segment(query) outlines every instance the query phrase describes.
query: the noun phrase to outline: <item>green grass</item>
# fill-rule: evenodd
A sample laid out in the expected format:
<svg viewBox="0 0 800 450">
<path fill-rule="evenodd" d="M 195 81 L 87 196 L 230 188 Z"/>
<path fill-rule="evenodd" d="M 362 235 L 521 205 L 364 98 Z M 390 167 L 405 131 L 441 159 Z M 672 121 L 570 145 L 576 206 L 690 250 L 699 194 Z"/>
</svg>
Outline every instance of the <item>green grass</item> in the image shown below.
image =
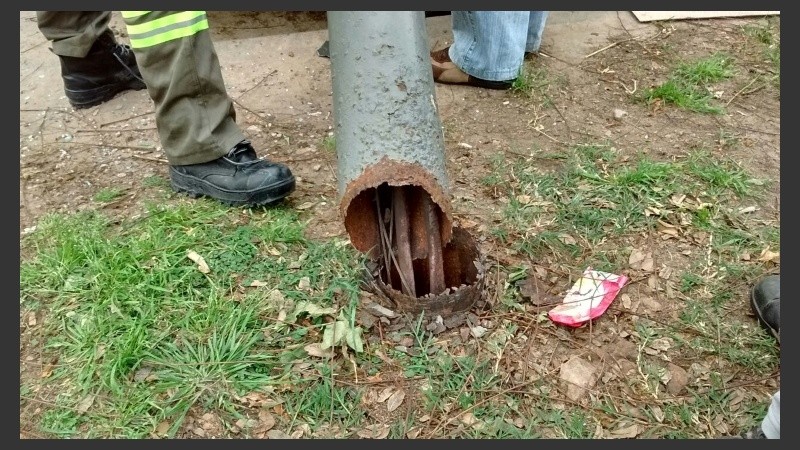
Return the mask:
<svg viewBox="0 0 800 450">
<path fill-rule="evenodd" d="M 658 100 L 668 104 L 673 104 L 677 107 L 700 113 L 717 114 L 723 113 L 722 106 L 715 104 L 712 93 L 708 89 L 711 85 L 732 77 L 735 73 L 733 69 L 733 62 L 732 57 L 718 53 L 696 61 L 680 63 L 672 72 L 668 80 L 657 86 L 643 91 L 640 98 L 649 105 Z"/>
<path fill-rule="evenodd" d="M 59 358 L 48 382 L 62 385 L 57 407 L 42 414 L 39 431 L 64 437 L 147 437 L 159 422 L 169 421 L 171 435 L 180 428 L 183 418 L 193 407 L 201 410 L 218 409 L 224 412 L 223 420 L 234 421 L 244 408 L 236 399 L 250 392 L 266 392 L 275 389 L 310 393 L 296 419 L 308 423 L 319 420 L 318 393 L 331 391 L 330 377 L 305 378 L 290 370 L 292 362 L 307 358 L 303 344 L 318 341 L 326 316 L 308 316 L 302 309 L 296 322 L 285 324 L 275 321 L 279 314 L 302 301 L 339 308 L 350 318 L 358 297 L 358 260 L 350 247 L 335 242 L 312 242 L 303 237 L 303 224 L 295 212 L 280 209 L 236 213 L 208 201 L 167 207 L 152 206 L 143 218 L 116 228 L 102 215 L 95 213 L 48 217 L 24 242 L 38 256 L 20 264 L 20 300 L 22 309 L 37 308 L 45 324 L 44 354 Z M 186 255 L 191 249 L 204 257 L 212 271 L 204 275 Z M 81 400 L 92 394 L 99 399 L 83 414 L 74 413 Z M 358 393 L 349 391 L 331 397 L 340 404 L 352 402 Z M 356 420 L 359 411 L 343 412 L 337 403 L 335 420 L 347 421 L 343 414 Z M 296 289 L 303 277 L 310 278 L 310 291 Z M 235 220 L 238 213 L 249 217 L 247 226 Z M 254 279 L 264 283 L 266 287 L 248 287 Z"/>
<path fill-rule="evenodd" d="M 116 199 L 125 193 L 122 190 L 114 188 L 104 188 L 97 193 L 94 197 L 94 201 L 101 203 L 107 203 Z"/>
<path fill-rule="evenodd" d="M 494 157 L 485 185 L 501 197 L 501 220 L 493 221 L 488 238 L 522 257 L 519 264 L 499 267 L 497 303 L 482 315 L 493 322 L 483 338 L 454 343 L 458 330 L 436 336 L 424 329 L 431 317 L 417 316 L 405 331 L 373 330 L 355 357 L 311 358 L 304 347 L 322 341 L 325 330 L 335 319 L 357 329 L 356 308 L 363 295 L 359 288 L 362 258 L 343 240 L 323 242 L 306 239 L 303 214 L 289 209 L 232 209 L 203 200 L 149 206 L 145 214 L 118 222 L 96 212 L 49 216 L 20 241 L 29 256 L 20 263 L 20 305 L 23 314 L 36 311 L 38 327 L 22 336 L 37 353 L 30 363 L 21 355 L 20 407 L 40 435 L 64 438 L 145 438 L 165 424 L 168 436 L 183 435 L 187 417 L 213 412 L 228 431 L 240 420 L 257 416 L 258 409 L 241 398 L 254 395 L 280 405 L 274 429 L 289 433 L 306 426 L 311 431 L 353 438 L 369 425 L 388 426 L 389 438 L 402 438 L 413 428 L 422 437 L 513 439 L 551 437 L 585 439 L 632 423 L 625 406 L 640 409 L 650 425 L 640 425 L 640 437 L 696 438 L 713 434 L 697 425 L 716 418 L 737 429 L 758 423 L 767 403 L 754 396 L 737 402 L 725 384 L 761 377 L 779 368 L 779 350 L 771 336 L 741 314 L 747 289 L 769 266 L 755 260 L 763 248 L 780 249 L 780 226 L 737 211 L 743 206 L 761 203 L 765 184 L 732 159 L 696 147 L 680 158 L 661 160 L 644 153 L 624 156 L 610 144 L 583 144 L 551 156 L 556 170 L 540 170 L 542 156 L 527 158 Z M 661 355 L 641 354 L 633 376 L 602 382 L 584 403 L 567 402 L 559 386 L 558 369 L 562 355 L 586 350 L 587 329 L 560 330 L 521 296 L 517 283 L 529 276 L 532 264 L 548 268 L 548 276 L 573 276 L 588 265 L 611 272 L 627 271 L 630 249 L 645 242 L 676 256 L 686 243 L 693 250 L 669 281 L 677 294 L 670 308 L 649 319 L 647 311 L 602 318 L 593 324 L 597 337 L 625 330 L 637 348 L 662 337 L 671 340 L 670 360 L 688 369 L 693 361 L 709 367 L 708 380 L 690 381 L 684 397 L 672 398 L 660 381 L 666 362 Z M 388 386 L 382 378 L 406 389 L 405 403 L 390 418 L 376 414 L 365 393 Z M 658 242 L 658 219 L 681 227 L 681 240 Z M 211 270 L 203 274 L 187 255 L 190 250 L 202 256 Z M 42 377 L 40 362 L 55 361 L 52 373 Z M 525 361 L 537 364 L 521 378 L 519 363 Z M 691 244 L 698 231 L 714 238 Z M 252 429 L 241 429 L 237 437 L 252 437 Z M 395 361 L 387 365 L 376 349 Z M 637 289 L 627 291 L 635 302 Z M 760 394 L 765 387 L 747 388 Z"/>
<path fill-rule="evenodd" d="M 512 84 L 511 91 L 526 97 L 530 97 L 539 94 L 551 84 L 551 80 L 548 78 L 548 74 L 544 69 L 540 68 L 533 69 L 527 68 L 523 65 L 518 76 L 514 80 Z"/>
<path fill-rule="evenodd" d="M 579 254 L 581 241 L 594 246 L 609 238 L 655 229 L 657 216 L 646 214 L 648 208 L 667 211 L 674 195 L 699 198 L 710 205 L 699 209 L 672 207 L 669 219 L 676 220 L 680 214 L 694 217 L 696 222 L 706 228 L 722 220 L 722 214 L 734 214 L 730 210 L 735 202 L 756 192 L 751 178 L 735 161 L 715 156 L 701 149 L 694 150 L 684 159 L 673 161 L 657 161 L 645 156 L 615 165 L 615 153 L 606 146 L 582 146 L 574 149 L 563 170 L 553 173 L 541 173 L 531 161 L 508 164 L 493 174 L 497 186 L 509 192 L 507 205 L 503 213 L 504 223 L 494 234 L 517 249 L 535 258 L 550 252 L 572 259 Z M 614 261 L 607 256 L 598 260 Z"/>
<path fill-rule="evenodd" d="M 780 30 L 775 28 L 774 22 L 763 25 L 748 25 L 742 28 L 744 35 L 759 45 L 762 49 L 762 54 L 769 63 L 774 74 L 771 79 L 779 89 L 780 87 Z"/>
<path fill-rule="evenodd" d="M 336 142 L 335 135 L 328 135 L 323 138 L 322 142 L 323 148 L 331 152 L 335 152 L 336 150 Z"/>
<path fill-rule="evenodd" d="M 730 56 L 718 53 L 691 63 L 682 63 L 675 69 L 673 73 L 675 77 L 690 85 L 703 86 L 725 80 L 733 76 L 734 72 L 732 67 L 733 61 Z"/>
</svg>

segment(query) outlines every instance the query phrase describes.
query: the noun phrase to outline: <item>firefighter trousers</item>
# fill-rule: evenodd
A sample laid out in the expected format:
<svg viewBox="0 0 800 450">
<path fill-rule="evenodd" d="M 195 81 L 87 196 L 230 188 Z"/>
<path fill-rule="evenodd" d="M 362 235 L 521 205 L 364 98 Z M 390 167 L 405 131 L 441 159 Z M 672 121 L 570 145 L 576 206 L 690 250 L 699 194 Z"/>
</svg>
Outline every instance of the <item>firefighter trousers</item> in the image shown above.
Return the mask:
<svg viewBox="0 0 800 450">
<path fill-rule="evenodd" d="M 131 45 L 148 92 L 155 104 L 155 117 L 159 138 L 170 165 L 184 165 L 208 162 L 226 154 L 245 137 L 237 124 L 233 103 L 226 90 L 217 54 L 211 39 L 205 11 L 121 11 L 126 26 Z M 52 42 L 53 52 L 61 56 L 85 57 L 100 34 L 111 32 L 108 27 L 111 11 L 37 11 L 38 27 L 45 37 Z"/>
</svg>

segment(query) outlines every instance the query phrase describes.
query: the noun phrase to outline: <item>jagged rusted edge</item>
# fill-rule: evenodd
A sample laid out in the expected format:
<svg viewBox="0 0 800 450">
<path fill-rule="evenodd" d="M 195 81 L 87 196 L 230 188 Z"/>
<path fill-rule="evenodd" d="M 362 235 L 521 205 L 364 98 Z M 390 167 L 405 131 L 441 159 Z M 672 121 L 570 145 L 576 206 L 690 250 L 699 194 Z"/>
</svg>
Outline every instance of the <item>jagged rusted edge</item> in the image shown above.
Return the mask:
<svg viewBox="0 0 800 450">
<path fill-rule="evenodd" d="M 350 181 L 346 187 L 340 201 L 340 212 L 344 220 L 345 228 L 351 242 L 356 249 L 363 253 L 367 253 L 379 244 L 376 234 L 370 238 L 371 232 L 365 227 L 361 229 L 354 229 L 348 220 L 348 212 L 353 201 L 362 192 L 371 188 L 376 188 L 384 183 L 394 186 L 416 185 L 425 190 L 439 207 L 444 215 L 441 226 L 443 244 L 448 243 L 452 236 L 452 207 L 446 191 L 429 171 L 419 164 L 397 161 L 384 157 L 379 162 L 368 167 L 356 178 Z M 366 205 L 357 205 L 357 212 L 349 211 L 356 214 Z"/>
<path fill-rule="evenodd" d="M 455 227 L 454 233 L 460 232 L 469 237 L 474 250 L 477 255 L 477 259 L 473 261 L 477 269 L 476 282 L 460 286 L 453 292 L 437 295 L 430 295 L 418 298 L 406 295 L 386 284 L 379 278 L 371 275 L 375 274 L 366 274 L 365 277 L 372 277 L 365 284 L 367 289 L 381 298 L 389 301 L 392 307 L 402 313 L 420 314 L 424 311 L 426 315 L 440 315 L 444 318 L 456 313 L 469 310 L 485 297 L 486 289 L 485 281 L 486 277 L 486 257 L 479 249 L 476 241 L 465 231 Z"/>
</svg>

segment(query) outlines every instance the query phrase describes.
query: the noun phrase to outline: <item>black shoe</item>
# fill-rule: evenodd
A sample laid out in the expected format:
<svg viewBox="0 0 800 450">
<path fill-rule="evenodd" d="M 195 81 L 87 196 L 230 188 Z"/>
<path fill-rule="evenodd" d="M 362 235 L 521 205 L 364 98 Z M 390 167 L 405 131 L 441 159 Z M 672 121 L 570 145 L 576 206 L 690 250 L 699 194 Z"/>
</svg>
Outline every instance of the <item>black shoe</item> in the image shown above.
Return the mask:
<svg viewBox="0 0 800 450">
<path fill-rule="evenodd" d="M 751 292 L 751 306 L 761 325 L 779 340 L 780 310 L 780 275 L 769 275 L 758 282 L 753 288 Z"/>
<path fill-rule="evenodd" d="M 87 55 L 82 58 L 59 56 L 61 64 L 62 74 L 66 96 L 73 107 L 78 109 L 91 107 L 109 100 L 120 92 L 127 90 L 139 90 L 147 88 L 142 78 L 132 50 L 127 45 L 117 44 L 112 32 L 108 31 L 99 37 Z"/>
<path fill-rule="evenodd" d="M 193 197 L 208 196 L 229 205 L 239 205 L 262 206 L 277 202 L 289 195 L 295 188 L 295 178 L 288 167 L 282 164 L 259 159 L 254 149 L 248 141 L 241 141 L 227 155 L 206 163 L 177 166 L 170 166 L 170 175 L 173 189 L 178 192 L 184 192 Z"/>
<path fill-rule="evenodd" d="M 759 425 L 738 435 L 726 436 L 719 437 L 722 439 L 767 439 L 766 435 L 765 435 L 761 426 Z"/>
<path fill-rule="evenodd" d="M 430 52 L 432 71 L 434 82 L 445 84 L 464 85 L 489 89 L 500 90 L 506 90 L 512 88 L 514 80 L 497 81 L 481 79 L 468 74 L 464 72 L 457 66 L 452 61 L 449 56 L 449 46 L 439 50 Z"/>
</svg>

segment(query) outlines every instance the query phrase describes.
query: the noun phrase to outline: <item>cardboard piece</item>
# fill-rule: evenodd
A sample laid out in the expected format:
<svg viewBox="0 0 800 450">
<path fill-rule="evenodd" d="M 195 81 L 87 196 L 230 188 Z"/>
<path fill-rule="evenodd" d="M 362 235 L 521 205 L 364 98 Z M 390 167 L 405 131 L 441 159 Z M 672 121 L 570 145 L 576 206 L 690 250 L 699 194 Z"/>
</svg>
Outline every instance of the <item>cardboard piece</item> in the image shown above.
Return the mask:
<svg viewBox="0 0 800 450">
<path fill-rule="evenodd" d="M 635 17 L 641 22 L 659 21 L 689 19 L 700 19 L 715 18 L 736 17 L 761 16 L 780 15 L 780 11 L 632 11 Z"/>
</svg>

